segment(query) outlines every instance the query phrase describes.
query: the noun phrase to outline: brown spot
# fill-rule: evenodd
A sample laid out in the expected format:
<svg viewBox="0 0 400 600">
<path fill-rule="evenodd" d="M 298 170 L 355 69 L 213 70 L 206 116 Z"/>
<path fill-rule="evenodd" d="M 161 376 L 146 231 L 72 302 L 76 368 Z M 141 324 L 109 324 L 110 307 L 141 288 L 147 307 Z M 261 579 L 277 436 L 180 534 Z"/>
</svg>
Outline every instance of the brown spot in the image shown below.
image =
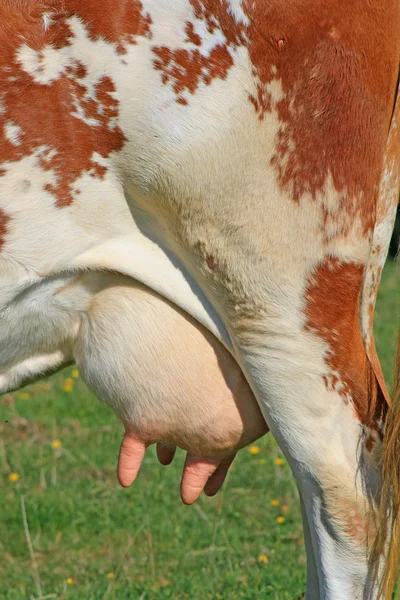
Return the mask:
<svg viewBox="0 0 400 600">
<path fill-rule="evenodd" d="M 272 100 L 271 95 L 262 85 L 257 85 L 257 96 L 250 95 L 249 98 L 250 101 L 253 105 L 260 121 L 262 121 L 265 113 L 272 110 Z"/>
<path fill-rule="evenodd" d="M 376 428 L 385 411 L 387 406 L 366 353 L 361 334 L 359 308 L 361 291 L 364 275 L 364 266 L 353 263 L 343 263 L 333 258 L 327 258 L 316 270 L 309 281 L 305 298 L 306 302 L 305 312 L 307 320 L 306 330 L 311 331 L 326 342 L 328 346 L 325 362 L 328 370 L 323 375 L 327 388 L 338 392 L 345 402 L 352 401 L 359 421 L 368 427 Z"/>
<path fill-rule="evenodd" d="M 87 69 L 85 65 L 83 63 L 79 62 L 78 62 L 76 66 L 75 73 L 77 78 L 81 79 L 86 77 L 87 75 Z"/>
<path fill-rule="evenodd" d="M 91 174 L 92 177 L 96 177 L 100 179 L 104 179 L 104 177 L 107 171 L 107 168 L 103 166 L 98 164 L 99 163 L 94 163 L 94 165 Z"/>
<path fill-rule="evenodd" d="M 207 255 L 206 260 L 206 262 L 208 266 L 211 270 L 214 270 L 216 266 L 215 258 L 211 255 Z"/>
<path fill-rule="evenodd" d="M 216 78 L 225 79 L 229 69 L 233 64 L 233 60 L 231 54 L 226 46 L 216 46 L 211 51 L 209 55 L 205 56 L 197 49 L 193 50 L 180 49 L 173 51 L 166 47 L 154 47 L 153 51 L 159 59 L 153 62 L 156 69 L 162 71 L 162 83 L 171 83 L 172 87 L 178 98 L 186 91 L 192 94 L 197 90 L 201 82 L 208 85 Z"/>
<path fill-rule="evenodd" d="M 157 57 L 153 64 L 155 68 L 161 72 L 162 83 L 171 85 L 178 98 L 186 91 L 193 95 L 201 84 L 210 85 L 216 78 L 225 79 L 229 70 L 233 65 L 232 50 L 244 44 L 244 29 L 242 24 L 237 23 L 229 8 L 227 0 L 222 0 L 218 2 L 207 0 L 190 0 L 196 18 L 204 22 L 209 33 L 213 33 L 217 28 L 225 36 L 226 42 L 221 44 L 216 44 L 207 54 L 200 51 L 201 38 L 195 33 L 193 23 L 185 22 L 185 30 L 188 42 L 194 43 L 198 48 L 189 50 L 180 48 L 176 49 L 164 46 L 155 46 L 153 51 Z"/>
<path fill-rule="evenodd" d="M 262 90 L 274 79 L 281 83 L 283 98 L 275 106 L 282 124 L 277 138 L 276 151 L 272 164 L 276 169 L 281 187 L 289 191 L 296 203 L 305 193 L 316 199 L 331 175 L 335 189 L 342 195 L 338 210 L 332 218 L 338 221 L 341 214 L 347 222 L 358 215 L 366 232 L 372 229 L 375 218 L 374 210 L 393 99 L 400 52 L 400 6 L 397 0 L 389 0 L 383 13 L 378 3 L 365 4 L 364 0 L 355 0 L 350 7 L 342 1 L 320 0 L 310 3 L 290 0 L 284 12 L 278 0 L 267 2 L 249 2 L 244 2 L 244 9 L 249 19 L 247 34 L 249 54 Z M 260 118 L 272 108 L 267 96 L 261 101 L 252 100 Z M 276 30 L 284 32 L 277 46 Z M 286 42 L 286 51 L 282 52 L 282 40 Z"/>
<path fill-rule="evenodd" d="M 73 202 L 73 184 L 83 172 L 90 172 L 93 177 L 104 178 L 106 168 L 93 161 L 92 156 L 94 152 L 98 152 L 101 156 L 106 157 L 112 152 L 122 149 L 124 138 L 120 129 L 116 125 L 112 126 L 112 121 L 118 114 L 118 102 L 111 94 L 114 89 L 114 84 L 108 76 L 104 76 L 95 86 L 94 98 L 86 99 L 85 94 L 86 88 L 70 80 L 65 87 L 70 88 L 70 96 L 67 90 L 64 96 L 64 107 L 70 103 L 67 113 L 59 116 L 60 125 L 64 124 L 65 132 L 54 129 L 47 131 L 47 137 L 42 141 L 58 151 L 50 158 L 43 156 L 41 160 L 41 166 L 45 169 L 53 169 L 57 176 L 57 185 L 47 184 L 45 189 L 56 197 L 58 207 L 67 206 Z M 73 96 L 71 91 L 75 91 L 75 97 L 79 98 L 86 117 L 95 119 L 99 123 L 94 128 L 83 121 L 73 116 Z M 72 145 L 74 139 L 78 141 L 79 152 L 76 145 Z M 67 135 L 72 132 L 72 139 Z M 58 80 L 53 86 L 57 87 Z M 39 105 L 34 108 L 40 110 Z M 71 127 L 68 130 L 68 121 Z M 28 130 L 23 125 L 24 131 Z"/>
<path fill-rule="evenodd" d="M 21 44 L 21 39 L 31 48 L 39 53 L 46 45 L 51 44 L 60 49 L 70 44 L 72 34 L 66 21 L 72 12 L 59 9 L 53 16 L 52 22 L 47 30 L 43 28 L 42 17 L 46 2 L 7 4 L 6 10 L 0 6 L 0 44 L 2 51 L 0 58 L 0 88 L 3 92 L 2 97 L 3 112 L 0 116 L 0 136 L 6 122 L 10 120 L 20 127 L 23 134 L 18 145 L 13 145 L 5 138 L 0 139 L 0 162 L 17 161 L 45 147 L 39 154 L 39 164 L 45 170 L 52 170 L 55 176 L 55 183 L 45 185 L 47 191 L 54 195 L 58 207 L 69 206 L 73 200 L 73 184 L 85 172 L 91 172 L 95 177 L 104 178 L 105 168 L 92 161 L 93 154 L 98 153 L 104 158 L 121 149 L 125 140 L 117 124 L 118 102 L 114 95 L 115 90 L 112 78 L 104 75 L 95 85 L 93 97 L 89 97 L 84 79 L 87 73 L 86 66 L 80 61 L 75 61 L 56 79 L 47 84 L 37 83 L 30 74 L 26 73 L 16 59 L 16 50 Z M 84 20 L 91 5 L 93 20 L 91 27 L 95 28 L 98 11 L 89 3 L 79 3 L 82 13 L 76 8 L 78 14 Z M 116 36 L 117 23 L 109 2 L 107 18 Z M 80 105 L 83 119 L 76 116 L 76 103 Z M 51 2 L 51 8 L 62 7 L 65 3 Z M 130 32 L 134 31 L 133 25 L 125 24 Z M 88 119 L 95 119 L 96 125 L 89 124 Z M 69 8 L 76 6 L 72 1 L 67 3 Z"/>
<path fill-rule="evenodd" d="M 10 217 L 6 215 L 6 214 L 3 209 L 0 209 L 0 252 L 4 244 L 4 239 L 7 233 L 8 229 L 8 223 L 10 219 Z"/>
<path fill-rule="evenodd" d="M 197 46 L 201 46 L 202 43 L 201 38 L 194 30 L 194 26 L 192 22 L 187 22 L 186 25 L 185 29 L 187 36 L 187 37 L 186 41 L 194 44 Z"/>
<path fill-rule="evenodd" d="M 119 43 L 118 43 L 116 48 L 117 54 L 122 55 L 127 54 L 127 49 L 123 43 L 121 42 Z"/>
<path fill-rule="evenodd" d="M 150 15 L 143 12 L 143 4 L 138 0 L 66 0 L 69 10 L 79 16 L 80 19 L 84 21 L 85 26 L 93 40 L 104 39 L 109 42 L 117 44 L 117 52 L 124 53 L 122 49 L 125 43 L 135 44 L 137 36 L 143 36 L 151 39 L 151 27 L 152 21 Z"/>
</svg>

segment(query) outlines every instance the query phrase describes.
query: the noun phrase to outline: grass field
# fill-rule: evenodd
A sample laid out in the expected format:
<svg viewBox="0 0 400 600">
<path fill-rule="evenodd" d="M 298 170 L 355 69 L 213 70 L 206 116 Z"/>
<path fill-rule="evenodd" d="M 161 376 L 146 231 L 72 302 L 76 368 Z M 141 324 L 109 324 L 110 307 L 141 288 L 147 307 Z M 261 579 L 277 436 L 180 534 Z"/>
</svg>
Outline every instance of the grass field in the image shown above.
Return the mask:
<svg viewBox="0 0 400 600">
<path fill-rule="evenodd" d="M 269 435 L 251 449 L 242 451 L 235 462 L 223 491 L 213 499 L 202 498 L 193 508 L 183 506 L 178 495 L 183 456 L 180 452 L 171 468 L 163 468 L 158 463 L 153 450 L 149 451 L 137 481 L 131 489 L 123 490 L 117 484 L 115 469 L 122 428 L 110 412 L 89 393 L 76 371 L 70 369 L 50 379 L 0 399 L 0 482 L 2 486 L 0 510 L 0 600 L 22 600 L 41 597 L 74 600 L 154 600 L 169 599 L 212 600 L 255 599 L 294 600 L 302 598 L 305 584 L 305 558 L 295 485 L 277 447 Z M 400 301 L 400 270 L 389 263 L 385 269 L 377 310 L 376 337 L 386 377 L 390 380 Z"/>
</svg>

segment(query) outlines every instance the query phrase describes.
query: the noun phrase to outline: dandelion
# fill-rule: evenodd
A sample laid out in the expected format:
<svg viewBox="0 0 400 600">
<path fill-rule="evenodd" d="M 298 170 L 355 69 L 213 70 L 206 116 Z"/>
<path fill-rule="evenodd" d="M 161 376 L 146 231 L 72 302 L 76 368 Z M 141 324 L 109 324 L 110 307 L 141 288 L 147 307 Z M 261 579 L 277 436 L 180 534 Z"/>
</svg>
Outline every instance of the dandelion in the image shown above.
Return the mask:
<svg viewBox="0 0 400 600">
<path fill-rule="evenodd" d="M 52 441 L 51 445 L 53 449 L 60 449 L 62 447 L 62 443 L 61 440 L 57 439 L 56 439 Z"/>
<path fill-rule="evenodd" d="M 257 446 L 251 446 L 249 450 L 250 454 L 252 455 L 256 455 L 260 453 L 260 448 Z"/>
<path fill-rule="evenodd" d="M 279 457 L 277 457 L 274 462 L 277 466 L 281 466 L 285 464 L 285 462 L 283 458 Z"/>
<path fill-rule="evenodd" d="M 19 474 L 14 472 L 12 473 L 10 473 L 8 477 L 10 482 L 17 482 L 19 479 Z"/>
<path fill-rule="evenodd" d="M 71 374 L 72 376 L 72 378 L 77 379 L 79 378 L 80 374 L 79 375 L 79 370 L 77 369 L 73 369 Z"/>
<path fill-rule="evenodd" d="M 64 383 L 63 388 L 65 392 L 71 392 L 73 388 L 74 384 L 74 380 L 70 378 L 67 378 Z"/>
<path fill-rule="evenodd" d="M 111 580 L 114 579 L 115 575 L 113 572 L 110 572 L 106 575 L 107 579 Z"/>
<path fill-rule="evenodd" d="M 285 518 L 282 516 L 278 516 L 276 520 L 277 523 L 279 524 L 283 524 L 285 522 Z"/>
<path fill-rule="evenodd" d="M 280 503 L 279 502 L 278 500 L 274 499 L 272 500 L 271 501 L 271 506 L 276 507 L 278 507 Z"/>
<path fill-rule="evenodd" d="M 26 400 L 30 399 L 30 394 L 26 392 L 23 392 L 19 394 L 19 398 L 22 400 Z"/>
<path fill-rule="evenodd" d="M 267 462 L 266 461 L 265 459 L 259 459 L 257 462 L 258 464 L 263 465 Z"/>
<path fill-rule="evenodd" d="M 269 561 L 268 557 L 265 555 L 260 555 L 258 558 L 258 562 L 263 564 L 267 564 Z"/>
<path fill-rule="evenodd" d="M 73 585 L 75 583 L 73 579 L 70 577 L 69 576 L 66 580 L 67 585 Z"/>
<path fill-rule="evenodd" d="M 281 507 L 281 511 L 284 513 L 286 513 L 288 509 L 289 508 L 285 505 L 282 505 Z"/>
</svg>

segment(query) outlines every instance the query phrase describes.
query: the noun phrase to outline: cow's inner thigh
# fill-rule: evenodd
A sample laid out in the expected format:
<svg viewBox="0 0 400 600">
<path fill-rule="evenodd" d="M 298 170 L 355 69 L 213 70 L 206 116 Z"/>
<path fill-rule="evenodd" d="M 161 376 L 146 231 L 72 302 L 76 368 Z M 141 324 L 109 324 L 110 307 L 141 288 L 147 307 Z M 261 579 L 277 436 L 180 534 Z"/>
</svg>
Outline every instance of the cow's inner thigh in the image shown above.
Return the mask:
<svg viewBox="0 0 400 600">
<path fill-rule="evenodd" d="M 225 348 L 207 331 L 190 317 L 147 288 L 121 276 L 108 275 L 109 285 L 95 295 L 84 318 L 74 350 L 75 358 L 85 380 L 101 399 L 108 403 L 125 424 L 126 430 L 139 436 L 145 443 L 160 442 L 176 445 L 192 453 L 209 458 L 222 457 L 258 438 L 266 432 L 266 425 L 253 395 L 238 365 Z"/>
</svg>

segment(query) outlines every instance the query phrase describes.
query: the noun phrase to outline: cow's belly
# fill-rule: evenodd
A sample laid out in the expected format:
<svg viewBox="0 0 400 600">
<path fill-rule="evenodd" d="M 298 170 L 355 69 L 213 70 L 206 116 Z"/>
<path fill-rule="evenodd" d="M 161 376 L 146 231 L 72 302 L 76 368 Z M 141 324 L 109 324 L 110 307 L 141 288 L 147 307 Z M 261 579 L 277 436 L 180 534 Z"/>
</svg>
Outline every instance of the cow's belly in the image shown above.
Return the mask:
<svg viewBox="0 0 400 600">
<path fill-rule="evenodd" d="M 227 350 L 204 328 L 193 319 L 150 290 L 128 278 L 114 275 L 105 275 L 106 287 L 95 295 L 83 320 L 74 349 L 74 355 L 83 377 L 100 398 L 110 405 L 125 424 L 126 430 L 137 435 L 146 443 L 161 442 L 179 446 L 197 455 L 212 458 L 227 454 L 255 440 L 266 432 L 266 425 L 253 395 L 239 367 Z"/>
</svg>

